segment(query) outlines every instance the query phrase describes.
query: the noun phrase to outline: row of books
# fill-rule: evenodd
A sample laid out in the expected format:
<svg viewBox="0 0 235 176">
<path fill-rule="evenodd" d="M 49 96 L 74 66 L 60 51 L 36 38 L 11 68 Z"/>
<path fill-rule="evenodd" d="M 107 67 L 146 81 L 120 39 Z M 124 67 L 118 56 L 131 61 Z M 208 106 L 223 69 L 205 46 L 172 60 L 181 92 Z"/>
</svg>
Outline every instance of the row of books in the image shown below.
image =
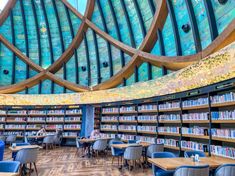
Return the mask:
<svg viewBox="0 0 235 176">
<path fill-rule="evenodd" d="M 100 133 L 101 138 L 116 138 L 116 134 L 106 133 Z"/>
<path fill-rule="evenodd" d="M 118 133 L 118 138 L 122 139 L 123 140 L 135 140 L 135 137 L 137 136 L 133 135 L 119 134 Z"/>
<path fill-rule="evenodd" d="M 230 92 L 228 93 L 224 93 L 226 94 L 212 96 L 210 97 L 211 101 L 212 104 L 221 103 L 235 101 L 235 94 L 234 92 Z"/>
<path fill-rule="evenodd" d="M 64 124 L 64 129 L 81 129 L 81 125 L 79 124 L 66 124 L 65 126 Z"/>
<path fill-rule="evenodd" d="M 60 125 L 56 124 L 54 125 L 45 125 L 43 126 L 47 129 L 63 129 L 63 125 Z"/>
<path fill-rule="evenodd" d="M 208 113 L 207 112 L 203 112 L 201 113 L 195 113 L 183 114 L 182 117 L 183 120 L 209 120 L 208 117 Z"/>
<path fill-rule="evenodd" d="M 65 137 L 77 137 L 77 132 L 64 132 L 61 134 Z"/>
<path fill-rule="evenodd" d="M 5 117 L 0 117 L 0 122 L 5 122 Z"/>
<path fill-rule="evenodd" d="M 117 125 L 102 125 L 100 126 L 101 130 L 117 130 Z"/>
<path fill-rule="evenodd" d="M 20 131 L 10 131 L 6 132 L 2 132 L 4 133 L 2 134 L 6 136 L 11 135 L 24 136 L 24 132 Z"/>
<path fill-rule="evenodd" d="M 4 125 L 2 124 L 0 124 L 0 129 L 4 129 Z"/>
<path fill-rule="evenodd" d="M 181 128 L 182 132 L 182 134 L 188 134 L 199 135 L 203 135 L 208 136 L 208 129 L 204 127 L 200 127 L 196 126 L 190 128 L 184 127 Z"/>
<path fill-rule="evenodd" d="M 206 144 L 196 142 L 192 141 L 189 141 L 181 140 L 181 148 L 186 149 L 201 151 L 208 152 L 208 145 Z"/>
<path fill-rule="evenodd" d="M 180 114 L 161 114 L 163 115 L 159 115 L 159 121 L 165 121 L 176 120 L 180 120 Z"/>
<path fill-rule="evenodd" d="M 158 143 L 156 144 L 163 144 L 167 146 L 178 147 L 179 145 L 179 141 L 174 139 L 169 139 L 157 138 L 156 142 Z"/>
<path fill-rule="evenodd" d="M 205 98 L 201 98 L 190 100 L 186 100 L 182 102 L 182 106 L 185 107 L 190 107 L 204 105 L 208 105 L 209 101 L 207 97 Z"/>
<path fill-rule="evenodd" d="M 8 124 L 10 125 L 5 125 L 5 129 L 25 129 L 26 125 L 18 124 L 13 124 L 15 125 L 11 124 Z"/>
<path fill-rule="evenodd" d="M 137 117 L 138 121 L 156 121 L 157 123 L 157 115 L 142 115 Z"/>
<path fill-rule="evenodd" d="M 135 106 L 123 106 L 120 108 L 120 112 L 126 112 L 131 111 L 135 111 Z"/>
<path fill-rule="evenodd" d="M 135 121 L 136 120 L 135 116 L 120 116 L 119 119 L 119 121 Z"/>
<path fill-rule="evenodd" d="M 211 131 L 212 136 L 216 137 L 227 138 L 232 139 L 230 138 L 235 139 L 235 129 L 220 129 L 212 128 Z"/>
<path fill-rule="evenodd" d="M 213 111 L 211 114 L 211 116 L 212 120 L 235 120 L 235 110 L 228 110 L 226 111 Z"/>
<path fill-rule="evenodd" d="M 41 117 L 34 117 L 32 118 L 27 118 L 27 121 L 30 122 L 45 122 L 45 118 Z"/>
<path fill-rule="evenodd" d="M 0 110 L 0 114 L 6 114 L 6 111 L 2 110 Z"/>
<path fill-rule="evenodd" d="M 159 110 L 170 109 L 176 108 L 180 108 L 180 102 L 167 102 L 163 104 L 159 104 Z"/>
<path fill-rule="evenodd" d="M 63 122 L 64 118 L 63 120 L 63 117 L 47 117 L 46 120 L 48 122 Z"/>
<path fill-rule="evenodd" d="M 134 125 L 119 125 L 118 128 L 118 130 L 125 130 L 132 131 L 136 131 L 136 126 Z"/>
<path fill-rule="evenodd" d="M 64 110 L 48 110 L 47 113 L 50 114 L 64 114 Z"/>
<path fill-rule="evenodd" d="M 69 109 L 71 110 L 66 110 L 66 114 L 81 114 L 82 112 L 82 110 L 80 109 Z"/>
<path fill-rule="evenodd" d="M 226 157 L 230 158 L 235 159 L 235 148 L 223 146 L 211 145 L 210 147 L 212 155 L 213 154 L 219 156 Z"/>
<path fill-rule="evenodd" d="M 158 132 L 162 132 L 171 133 L 180 133 L 180 127 L 158 127 Z"/>
<path fill-rule="evenodd" d="M 156 128 L 158 127 L 155 126 L 137 126 L 137 131 L 143 131 L 156 132 Z"/>
<path fill-rule="evenodd" d="M 25 110 L 9 110 L 8 113 L 9 115 L 13 114 L 13 115 L 17 114 L 22 115 L 27 115 L 27 111 Z"/>
<path fill-rule="evenodd" d="M 81 121 L 81 117 L 65 117 L 65 122 L 70 122 L 77 121 Z"/>
<path fill-rule="evenodd" d="M 101 119 L 101 121 L 118 121 L 118 116 L 102 116 Z"/>
<path fill-rule="evenodd" d="M 117 108 L 103 108 L 102 111 L 104 113 L 113 112 L 118 113 L 119 111 L 119 109 Z"/>
<path fill-rule="evenodd" d="M 156 104 L 147 104 L 149 105 L 144 105 L 138 106 L 138 109 L 139 111 L 144 110 L 157 110 L 157 108 L 158 108 Z"/>
<path fill-rule="evenodd" d="M 30 110 L 28 113 L 28 114 L 33 115 L 37 114 L 44 115 L 46 114 L 46 110 Z"/>
<path fill-rule="evenodd" d="M 151 143 L 155 143 L 156 138 L 152 137 L 142 136 L 136 136 L 136 140 L 138 141 Z"/>
</svg>

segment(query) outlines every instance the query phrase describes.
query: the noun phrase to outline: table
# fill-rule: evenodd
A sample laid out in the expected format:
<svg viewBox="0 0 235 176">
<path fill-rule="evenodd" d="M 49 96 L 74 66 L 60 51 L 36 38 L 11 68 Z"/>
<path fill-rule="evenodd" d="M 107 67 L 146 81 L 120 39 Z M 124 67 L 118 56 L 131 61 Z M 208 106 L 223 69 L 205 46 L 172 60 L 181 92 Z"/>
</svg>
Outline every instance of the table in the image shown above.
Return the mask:
<svg viewBox="0 0 235 176">
<path fill-rule="evenodd" d="M 0 176 L 18 176 L 19 174 L 18 173 L 6 172 L 0 172 Z"/>
<path fill-rule="evenodd" d="M 41 139 L 47 136 L 42 135 L 44 136 L 26 136 L 27 138 L 34 139 Z"/>
<path fill-rule="evenodd" d="M 129 144 L 112 144 L 112 147 L 120 149 L 125 149 L 132 146 L 136 146 L 140 145 L 145 148 L 147 148 L 150 144 L 151 146 L 151 143 L 143 142 L 139 142 L 141 143 Z"/>
<path fill-rule="evenodd" d="M 38 145 L 27 145 L 23 146 L 17 146 L 13 148 L 11 145 L 9 148 L 12 152 L 16 152 L 22 149 L 35 148 L 40 148 L 41 150 L 42 147 Z"/>
<path fill-rule="evenodd" d="M 200 162 L 193 162 L 191 158 L 186 158 L 178 157 L 176 158 L 149 158 L 148 161 L 153 164 L 167 171 L 171 170 L 175 170 L 177 168 L 181 166 L 194 166 L 209 165 L 210 169 L 215 169 L 221 165 L 224 164 L 235 164 L 235 160 L 227 158 L 217 157 L 202 157 L 200 158 Z"/>
</svg>

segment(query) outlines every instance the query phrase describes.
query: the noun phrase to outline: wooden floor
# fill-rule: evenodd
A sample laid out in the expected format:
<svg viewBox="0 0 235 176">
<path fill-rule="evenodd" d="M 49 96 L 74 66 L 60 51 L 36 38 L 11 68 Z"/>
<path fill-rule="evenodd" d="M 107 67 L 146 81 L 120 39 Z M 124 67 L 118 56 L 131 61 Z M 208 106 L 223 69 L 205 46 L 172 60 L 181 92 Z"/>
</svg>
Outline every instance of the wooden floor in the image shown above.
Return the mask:
<svg viewBox="0 0 235 176">
<path fill-rule="evenodd" d="M 117 165 L 117 160 L 112 164 L 110 156 L 106 157 L 94 157 L 90 159 L 86 158 L 81 158 L 76 155 L 76 147 L 62 147 L 56 149 L 50 150 L 47 152 L 44 150 L 40 150 L 38 158 L 37 165 L 39 176 L 152 176 L 152 172 L 150 168 L 142 170 L 141 168 L 137 168 L 133 171 L 128 171 L 128 169 L 119 169 Z M 11 153 L 7 148 L 4 155 L 5 160 L 11 159 Z M 34 172 L 32 175 L 33 176 L 37 175 Z"/>
</svg>

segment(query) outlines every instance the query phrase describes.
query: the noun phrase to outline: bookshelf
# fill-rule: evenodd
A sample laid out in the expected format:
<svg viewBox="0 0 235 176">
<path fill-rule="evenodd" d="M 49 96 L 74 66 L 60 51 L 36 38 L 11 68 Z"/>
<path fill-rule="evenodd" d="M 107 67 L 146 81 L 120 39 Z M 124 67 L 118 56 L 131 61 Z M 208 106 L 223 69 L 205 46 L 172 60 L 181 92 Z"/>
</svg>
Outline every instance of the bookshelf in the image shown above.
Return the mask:
<svg viewBox="0 0 235 176">
<path fill-rule="evenodd" d="M 33 135 L 43 126 L 49 134 L 54 134 L 57 128 L 58 129 L 62 130 L 63 136 L 63 142 L 66 143 L 66 139 L 74 139 L 79 135 L 77 134 L 81 131 L 82 115 L 81 107 L 77 106 L 30 106 L 26 107 L 24 106 L 20 107 L 20 106 L 14 107 L 16 106 L 6 107 L 2 106 L 0 110 L 0 135 L 16 134 L 18 139 L 21 140 L 25 136 L 29 136 Z"/>
<path fill-rule="evenodd" d="M 107 136 L 117 136 L 126 141 L 131 139 L 140 140 L 145 142 L 158 143 L 163 143 L 166 150 L 173 150 L 177 152 L 182 156 L 184 151 L 189 150 L 198 150 L 203 151 L 211 155 L 226 157 L 235 159 L 234 153 L 235 153 L 235 126 L 235 84 L 228 81 L 228 82 L 213 85 L 199 89 L 192 90 L 176 94 L 129 101 L 104 104 L 99 105 L 102 107 L 101 116 L 101 125 L 110 125 L 114 128 L 100 128 L 102 135 Z"/>
</svg>

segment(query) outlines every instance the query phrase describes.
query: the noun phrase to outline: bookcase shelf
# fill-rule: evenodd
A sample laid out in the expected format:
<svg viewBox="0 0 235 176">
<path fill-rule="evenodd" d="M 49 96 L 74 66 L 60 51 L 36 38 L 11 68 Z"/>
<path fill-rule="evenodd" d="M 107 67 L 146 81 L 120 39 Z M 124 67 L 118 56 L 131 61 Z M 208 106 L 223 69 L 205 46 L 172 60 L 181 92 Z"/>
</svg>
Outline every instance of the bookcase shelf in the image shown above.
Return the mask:
<svg viewBox="0 0 235 176">
<path fill-rule="evenodd" d="M 180 136 L 180 134 L 178 133 L 170 133 L 162 132 L 158 132 L 158 135 L 173 136 L 181 137 Z"/>
<path fill-rule="evenodd" d="M 212 107 L 222 107 L 231 106 L 235 106 L 235 101 L 231 101 L 229 102 L 216 103 L 212 103 L 211 106 Z"/>
<path fill-rule="evenodd" d="M 208 103 L 207 105 L 194 106 L 188 107 L 182 107 L 182 110 L 197 110 L 209 108 L 209 107 Z"/>
<path fill-rule="evenodd" d="M 212 137 L 212 140 L 220 141 L 225 142 L 235 143 L 235 138 L 231 139 L 230 138 L 216 137 Z"/>
<path fill-rule="evenodd" d="M 188 134 L 182 134 L 182 137 L 187 137 L 201 139 L 205 139 L 209 140 L 209 136 L 198 135 Z"/>
<path fill-rule="evenodd" d="M 188 124 L 206 124 L 211 122 L 208 120 L 183 120 L 183 123 Z"/>
<path fill-rule="evenodd" d="M 170 109 L 159 109 L 159 112 L 174 112 L 181 111 L 181 108 L 174 108 Z"/>
</svg>

